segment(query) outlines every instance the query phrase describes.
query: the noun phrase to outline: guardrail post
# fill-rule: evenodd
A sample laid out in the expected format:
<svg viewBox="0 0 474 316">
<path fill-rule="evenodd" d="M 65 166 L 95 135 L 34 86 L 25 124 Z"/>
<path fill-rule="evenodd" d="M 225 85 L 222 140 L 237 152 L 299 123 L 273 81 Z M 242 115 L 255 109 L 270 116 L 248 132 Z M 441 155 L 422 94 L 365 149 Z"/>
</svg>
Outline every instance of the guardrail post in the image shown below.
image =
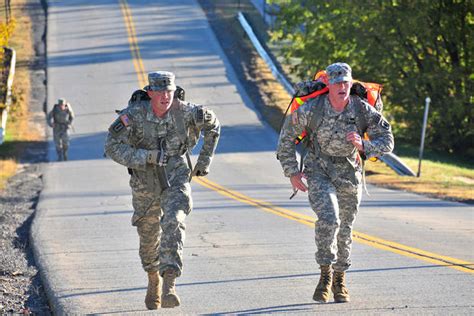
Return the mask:
<svg viewBox="0 0 474 316">
<path fill-rule="evenodd" d="M 418 168 L 417 177 L 420 177 L 421 173 L 421 165 L 424 147 L 424 143 L 426 127 L 427 123 L 429 108 L 429 107 L 431 100 L 429 97 L 426 97 L 425 102 L 425 108 L 423 122 L 421 138 L 421 141 L 419 153 L 419 161 Z"/>
</svg>

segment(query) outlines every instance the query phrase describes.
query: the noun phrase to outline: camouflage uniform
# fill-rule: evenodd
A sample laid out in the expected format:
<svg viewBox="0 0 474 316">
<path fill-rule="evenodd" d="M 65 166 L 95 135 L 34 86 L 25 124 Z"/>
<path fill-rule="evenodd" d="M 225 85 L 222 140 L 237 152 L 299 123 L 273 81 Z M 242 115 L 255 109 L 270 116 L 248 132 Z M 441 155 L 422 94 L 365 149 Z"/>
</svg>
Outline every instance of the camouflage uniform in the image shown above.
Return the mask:
<svg viewBox="0 0 474 316">
<path fill-rule="evenodd" d="M 74 118 L 74 113 L 71 105 L 63 99 L 59 99 L 57 104 L 54 105 L 52 110 L 48 113 L 47 118 L 48 125 L 53 128 L 53 136 L 58 157 L 58 160 L 67 160 L 67 153 L 69 146 L 69 139 L 68 130 L 71 125 Z M 61 110 L 60 105 L 62 105 L 65 104 L 66 106 L 64 110 Z"/>
<path fill-rule="evenodd" d="M 306 131 L 310 141 L 307 154 L 304 159 L 304 173 L 307 177 L 309 201 L 311 206 L 318 218 L 315 228 L 315 239 L 317 247 L 316 260 L 319 265 L 333 265 L 334 271 L 346 271 L 351 264 L 350 257 L 352 238 L 352 228 L 361 200 L 361 187 L 362 169 L 360 156 L 354 145 L 346 140 L 346 133 L 355 131 L 362 135 L 364 131 L 359 131 L 360 122 L 366 122 L 366 130 L 371 140 L 363 140 L 364 152 L 367 158 L 379 156 L 392 151 L 394 144 L 390 126 L 384 117 L 371 106 L 357 96 L 350 96 L 350 101 L 342 112 L 337 112 L 332 108 L 327 94 L 309 100 L 287 117 L 281 132 L 277 152 L 277 156 L 283 168 L 285 176 L 290 177 L 299 173 L 295 152 L 295 138 Z"/>
<path fill-rule="evenodd" d="M 175 98 L 171 108 L 163 118 L 156 116 L 152 109 L 151 102 L 145 91 L 139 90 L 133 94 L 127 108 L 121 111 L 120 116 L 110 127 L 105 146 L 106 155 L 115 161 L 129 168 L 134 212 L 131 225 L 137 226 L 140 242 L 139 253 L 144 270 L 148 272 L 160 271 L 161 276 L 168 269 L 173 268 L 179 277 L 183 267 L 183 245 L 185 237 L 185 218 L 191 212 L 192 204 L 190 181 L 191 170 L 186 160 L 186 152 L 195 146 L 202 131 L 204 135 L 204 142 L 195 168 L 207 169 L 211 163 L 220 133 L 220 125 L 214 113 L 203 106 L 181 101 Z M 165 153 L 164 162 L 170 188 L 163 188 L 160 184 L 158 166 L 149 162 L 149 153 L 158 148 Z"/>
</svg>

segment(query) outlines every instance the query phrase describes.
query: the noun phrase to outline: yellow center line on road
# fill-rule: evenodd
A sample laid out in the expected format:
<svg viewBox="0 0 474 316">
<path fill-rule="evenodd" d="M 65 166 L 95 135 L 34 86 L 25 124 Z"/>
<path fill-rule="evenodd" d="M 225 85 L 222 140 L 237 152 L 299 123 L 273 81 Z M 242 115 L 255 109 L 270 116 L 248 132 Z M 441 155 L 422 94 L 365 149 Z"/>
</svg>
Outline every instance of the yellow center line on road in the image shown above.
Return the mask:
<svg viewBox="0 0 474 316">
<path fill-rule="evenodd" d="M 470 273 L 474 273 L 473 263 L 429 252 L 419 249 L 403 245 L 398 243 L 385 240 L 359 232 L 353 231 L 353 237 L 354 241 L 380 249 L 403 255 L 409 257 L 414 258 L 442 266 L 447 266 L 460 271 Z M 197 182 L 205 187 L 215 191 L 222 195 L 241 202 L 247 204 L 254 206 L 263 210 L 301 223 L 307 226 L 314 228 L 316 220 L 314 217 L 309 216 L 273 205 L 268 202 L 254 199 L 239 192 L 228 189 L 213 182 L 208 179 L 202 178 L 195 178 Z"/>
<path fill-rule="evenodd" d="M 137 74 L 139 83 L 141 87 L 147 86 L 147 80 L 145 70 L 141 56 L 139 48 L 131 11 L 126 0 L 119 0 L 120 5 L 122 13 L 124 18 L 127 31 L 128 35 L 128 40 L 133 59 L 135 70 Z"/>
<path fill-rule="evenodd" d="M 354 241 L 379 249 L 388 251 L 441 266 L 446 266 L 467 273 L 474 273 L 473 263 L 425 251 L 420 249 L 407 246 L 398 243 L 385 240 L 359 232 L 353 231 L 353 237 Z M 314 228 L 316 218 L 276 206 L 268 202 L 254 199 L 239 192 L 231 190 L 209 180 L 205 178 L 199 178 L 195 177 L 195 182 L 222 195 L 240 202 L 246 204 L 253 206 L 262 210 L 303 224 Z M 144 66 L 141 57 L 134 25 L 131 12 L 126 0 L 119 0 L 127 30 L 130 49 L 132 53 L 134 66 L 137 74 L 139 83 L 142 87 L 147 85 L 147 81 Z"/>
</svg>

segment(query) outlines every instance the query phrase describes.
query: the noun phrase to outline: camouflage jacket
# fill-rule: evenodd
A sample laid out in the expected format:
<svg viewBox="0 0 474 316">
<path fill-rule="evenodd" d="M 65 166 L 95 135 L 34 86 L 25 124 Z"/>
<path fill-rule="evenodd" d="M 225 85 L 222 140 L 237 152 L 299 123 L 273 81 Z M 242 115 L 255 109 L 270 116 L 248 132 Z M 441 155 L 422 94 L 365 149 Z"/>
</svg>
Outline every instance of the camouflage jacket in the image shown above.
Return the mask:
<svg viewBox="0 0 474 316">
<path fill-rule="evenodd" d="M 309 137 L 310 142 L 309 151 L 305 158 L 305 168 L 312 168 L 328 159 L 334 161 L 348 161 L 356 168 L 358 164 L 357 157 L 357 149 L 345 139 L 348 132 L 356 131 L 360 134 L 367 132 L 370 140 L 363 140 L 364 152 L 367 158 L 378 156 L 391 152 L 394 145 L 394 141 L 390 125 L 384 117 L 370 105 L 356 96 L 351 96 L 349 103 L 343 111 L 339 113 L 333 110 L 326 95 L 322 95 L 306 102 L 290 115 L 286 119 L 280 134 L 277 152 L 277 156 L 282 166 L 285 176 L 289 177 L 299 172 L 295 149 L 295 138 L 305 131 Z M 360 119 L 367 123 L 363 131 L 358 130 Z M 314 119 L 313 115 L 321 115 L 320 119 Z"/>
<path fill-rule="evenodd" d="M 220 125 L 218 119 L 212 111 L 202 106 L 174 99 L 172 107 L 163 118 L 157 117 L 152 110 L 151 103 L 148 99 L 142 100 L 138 99 L 130 102 L 128 107 L 120 112 L 119 116 L 110 127 L 105 146 L 105 154 L 118 163 L 132 169 L 138 181 L 143 183 L 148 181 L 150 174 L 155 173 L 156 166 L 147 163 L 148 151 L 159 149 L 161 140 L 164 139 L 166 144 L 166 155 L 168 159 L 166 167 L 171 184 L 183 183 L 189 180 L 189 175 L 191 171 L 185 161 L 184 154 L 196 145 L 200 137 L 202 131 L 204 135 L 204 142 L 198 158 L 198 163 L 209 167 L 216 148 L 220 133 Z"/>
<path fill-rule="evenodd" d="M 59 106 L 60 105 L 55 104 L 52 110 L 48 113 L 47 118 L 47 122 L 50 127 L 52 127 L 54 122 L 55 129 L 56 128 L 67 128 L 72 122 L 74 118 L 74 113 L 70 104 L 67 104 L 65 110 L 61 110 Z"/>
</svg>

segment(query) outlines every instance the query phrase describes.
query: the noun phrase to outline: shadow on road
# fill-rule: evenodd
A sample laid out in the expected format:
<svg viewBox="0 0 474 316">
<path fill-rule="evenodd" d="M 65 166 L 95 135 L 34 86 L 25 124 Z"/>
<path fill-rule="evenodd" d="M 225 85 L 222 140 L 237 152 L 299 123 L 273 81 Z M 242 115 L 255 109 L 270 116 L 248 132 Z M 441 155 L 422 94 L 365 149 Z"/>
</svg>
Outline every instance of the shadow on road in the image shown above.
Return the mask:
<svg viewBox="0 0 474 316">
<path fill-rule="evenodd" d="M 266 307 L 251 309 L 235 311 L 218 312 L 210 314 L 202 314 L 205 315 L 223 315 L 230 314 L 243 315 L 266 314 L 278 313 L 297 312 L 302 312 L 306 311 L 308 313 L 314 313 L 311 308 L 315 305 L 326 304 L 332 304 L 330 303 L 318 303 L 308 303 L 294 304 L 274 306 Z"/>
<path fill-rule="evenodd" d="M 130 210 L 122 210 L 110 211 L 90 212 L 83 212 L 76 214 L 66 214 L 50 215 L 49 217 L 53 218 L 70 217 L 82 217 L 99 216 L 103 216 L 124 215 L 129 215 L 133 214 L 133 210 L 129 209 Z"/>
<path fill-rule="evenodd" d="M 218 154 L 231 153 L 274 152 L 276 144 L 263 141 L 267 139 L 266 130 L 263 126 L 247 125 L 239 125 L 235 126 L 223 126 L 221 130 L 221 137 L 216 152 Z M 70 138 L 69 161 L 104 159 L 104 146 L 107 135 L 106 131 L 101 133 L 81 134 L 71 134 Z M 50 160 L 55 161 L 56 157 L 54 143 L 50 140 Z M 201 140 L 197 147 L 193 151 L 194 154 L 199 153 L 202 144 Z"/>
<path fill-rule="evenodd" d="M 186 51 L 186 57 L 198 58 L 194 68 L 197 70 L 205 68 L 221 67 L 215 63 L 215 59 L 211 58 L 206 59 L 209 54 L 209 47 L 203 44 L 206 40 L 196 34 L 207 34 L 203 32 L 185 32 L 190 29 L 204 28 L 207 24 L 198 14 L 193 19 L 174 21 L 172 32 L 178 32 L 180 36 L 167 37 L 166 41 L 160 40 L 169 34 L 171 30 L 154 31 L 138 30 L 140 52 L 142 60 L 154 60 L 168 58 L 180 58 Z M 112 24 L 103 26 L 103 17 L 94 15 L 95 10 L 101 10 L 97 7 L 109 6 L 118 7 L 117 1 L 107 0 L 109 1 L 99 1 L 89 8 L 84 8 L 82 1 L 77 3 L 77 8 L 72 0 L 63 5 L 56 1 L 52 4 L 55 8 L 56 23 L 87 23 L 87 28 L 77 30 L 68 34 L 69 38 L 77 40 L 90 39 L 96 39 L 99 44 L 105 39 L 120 39 L 127 35 L 126 27 L 117 27 Z M 50 50 L 48 56 L 48 68 L 96 64 L 112 63 L 120 60 L 128 61 L 132 58 L 129 43 L 125 41 L 123 44 L 111 45 L 102 45 L 84 48 L 61 50 Z M 189 10 L 189 5 L 175 2 L 171 5 L 146 7 L 142 4 L 138 5 L 129 4 L 134 20 L 150 20 L 150 16 L 157 18 L 173 16 L 172 12 L 185 12 L 194 16 L 193 12 Z M 78 17 L 77 11 L 91 11 L 86 20 L 72 17 L 72 11 Z M 123 20 L 122 14 L 116 10 L 110 10 L 110 19 Z M 192 52 L 188 51 L 190 43 L 194 47 Z"/>
<path fill-rule="evenodd" d="M 82 134 L 77 134 L 73 133 L 70 137 L 69 157 L 69 161 L 87 160 L 91 160 L 104 159 L 104 150 L 103 150 L 106 137 L 106 132 L 100 132 L 102 133 Z M 51 139 L 49 142 L 49 160 L 52 162 L 56 161 L 56 155 L 54 142 Z"/>
<path fill-rule="evenodd" d="M 218 280 L 176 284 L 178 288 L 184 287 L 221 284 L 229 283 L 248 282 L 252 282 L 266 280 L 289 279 L 313 277 L 317 277 L 320 273 L 306 273 L 304 274 L 299 274 L 270 276 L 236 279 Z M 348 271 L 349 274 L 358 273 L 368 273 L 386 271 L 421 269 L 427 269 L 445 267 L 455 265 L 422 265 L 418 266 L 406 266 L 386 268 L 378 268 L 354 270 Z M 95 291 L 90 291 L 63 295 L 58 298 L 68 298 L 81 296 L 116 293 L 123 292 L 145 291 L 147 287 L 131 287 L 129 288 L 124 288 Z M 293 306 L 297 307 L 300 306 L 314 305 L 319 303 L 312 303 L 310 304 L 297 304 L 278 306 L 252 310 L 242 311 L 233 311 L 217 313 L 213 313 L 213 315 L 217 314 L 238 313 L 251 313 L 251 311 L 267 310 L 266 312 L 272 311 L 267 309 L 292 307 Z"/>
<path fill-rule="evenodd" d="M 263 152 L 267 151 L 272 152 L 276 152 L 276 143 L 270 142 L 268 140 L 268 128 L 261 125 L 239 125 L 235 126 L 222 126 L 221 131 L 221 136 L 217 150 L 217 153 L 234 153 Z"/>
<path fill-rule="evenodd" d="M 393 199 L 387 200 L 380 199 L 376 201 L 366 200 L 361 203 L 361 208 L 373 208 L 388 207 L 401 208 L 399 207 L 408 208 L 439 208 L 454 207 L 465 208 L 466 205 L 460 203 L 456 203 L 448 201 L 434 200 L 422 200 L 424 201 L 416 200 L 407 200 L 397 199 Z M 398 195 L 401 193 L 398 191 L 391 191 L 393 195 Z"/>
</svg>

